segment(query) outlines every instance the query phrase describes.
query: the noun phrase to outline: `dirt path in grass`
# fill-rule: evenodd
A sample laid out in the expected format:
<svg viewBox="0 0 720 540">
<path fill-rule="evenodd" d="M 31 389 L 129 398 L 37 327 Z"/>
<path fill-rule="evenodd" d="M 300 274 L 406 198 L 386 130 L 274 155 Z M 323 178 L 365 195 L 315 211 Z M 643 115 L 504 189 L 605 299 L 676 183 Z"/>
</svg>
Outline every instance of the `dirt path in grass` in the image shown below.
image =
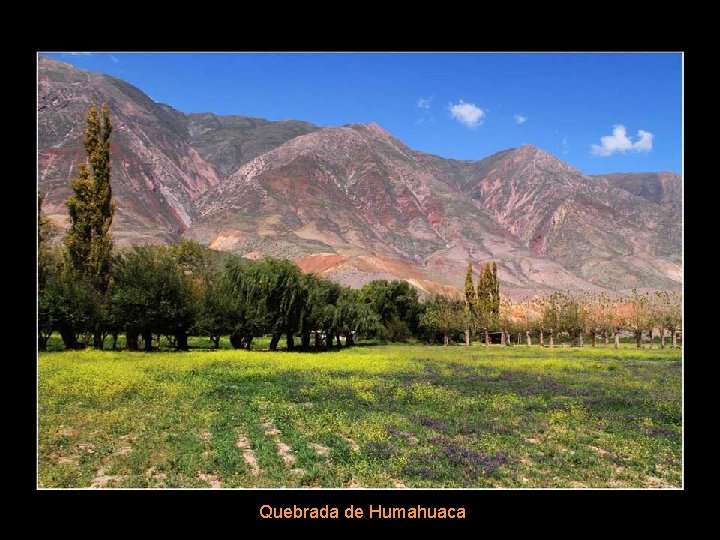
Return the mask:
<svg viewBox="0 0 720 540">
<path fill-rule="evenodd" d="M 208 484 L 213 489 L 218 489 L 222 487 L 222 485 L 217 475 L 209 473 L 204 473 L 200 471 L 197 471 L 197 478 Z M 203 429 L 199 435 L 204 447 L 201 455 L 204 459 L 210 456 L 210 443 L 212 436 L 209 430 Z M 146 477 L 150 471 L 150 477 L 152 477 L 152 471 L 155 468 L 152 468 L 146 472 Z"/>
<path fill-rule="evenodd" d="M 260 473 L 257 458 L 249 443 L 248 439 L 243 435 L 239 435 L 236 444 L 237 448 L 241 450 L 243 458 L 250 470 L 251 475 L 256 476 Z"/>
<path fill-rule="evenodd" d="M 267 418 L 261 418 L 261 424 L 265 431 L 265 435 L 273 439 L 277 447 L 277 454 L 282 460 L 286 467 L 291 469 L 291 472 L 298 474 L 303 474 L 307 471 L 301 468 L 293 468 L 296 462 L 296 457 L 292 452 L 292 448 L 287 443 L 283 442 L 280 438 L 281 431 L 275 426 L 271 419 Z"/>
<path fill-rule="evenodd" d="M 103 488 L 108 487 L 109 482 L 119 482 L 127 478 L 127 475 L 107 475 L 106 471 L 109 466 L 108 463 L 109 459 L 115 457 L 129 455 L 133 450 L 131 446 L 127 445 L 120 447 L 103 459 L 101 465 L 96 472 L 95 478 L 91 481 L 90 488 Z M 78 444 L 76 448 L 91 454 L 95 453 L 94 445 L 90 443 Z M 129 436 L 122 436 L 119 439 L 125 442 Z"/>
</svg>

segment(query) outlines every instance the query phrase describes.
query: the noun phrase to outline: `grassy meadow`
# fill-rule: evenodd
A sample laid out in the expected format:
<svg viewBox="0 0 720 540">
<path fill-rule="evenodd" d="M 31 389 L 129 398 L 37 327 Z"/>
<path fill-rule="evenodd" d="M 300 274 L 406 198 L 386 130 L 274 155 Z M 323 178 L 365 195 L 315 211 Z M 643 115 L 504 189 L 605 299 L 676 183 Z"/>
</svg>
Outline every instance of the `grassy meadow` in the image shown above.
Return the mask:
<svg viewBox="0 0 720 540">
<path fill-rule="evenodd" d="M 48 352 L 39 354 L 39 487 L 179 487 L 202 488 L 271 487 L 648 487 L 681 487 L 681 352 L 668 349 L 559 348 L 484 346 L 476 344 L 468 348 L 414 345 L 361 346 L 341 351 L 311 353 L 217 350 L 142 353 L 99 351 Z"/>
</svg>

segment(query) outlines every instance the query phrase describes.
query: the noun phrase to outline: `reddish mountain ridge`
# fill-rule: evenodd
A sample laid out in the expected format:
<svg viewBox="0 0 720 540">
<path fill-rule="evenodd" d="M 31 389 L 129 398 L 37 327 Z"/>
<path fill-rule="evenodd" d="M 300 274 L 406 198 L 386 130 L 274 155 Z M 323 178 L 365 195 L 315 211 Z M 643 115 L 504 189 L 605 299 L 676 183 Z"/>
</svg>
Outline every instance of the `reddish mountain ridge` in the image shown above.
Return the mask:
<svg viewBox="0 0 720 540">
<path fill-rule="evenodd" d="M 182 235 L 251 258 L 270 255 L 292 258 L 303 268 L 356 287 L 374 278 L 403 278 L 425 291 L 461 286 L 468 259 L 480 266 L 485 260 L 496 259 L 503 289 L 515 297 L 558 289 L 679 288 L 681 279 L 681 180 L 676 174 L 587 176 L 532 145 L 508 150 L 479 161 L 455 161 L 414 151 L 375 124 L 322 128 L 300 121 L 274 122 L 249 117 L 221 117 L 207 113 L 186 115 L 153 101 L 137 89 L 117 79 L 40 58 L 38 92 L 39 188 L 46 198 L 45 211 L 60 224 L 65 218 L 64 201 L 70 193 L 68 182 L 82 156 L 82 129 L 89 104 L 109 102 L 114 125 L 112 141 L 114 195 L 118 204 L 113 231 L 118 244 L 173 241 Z"/>
</svg>

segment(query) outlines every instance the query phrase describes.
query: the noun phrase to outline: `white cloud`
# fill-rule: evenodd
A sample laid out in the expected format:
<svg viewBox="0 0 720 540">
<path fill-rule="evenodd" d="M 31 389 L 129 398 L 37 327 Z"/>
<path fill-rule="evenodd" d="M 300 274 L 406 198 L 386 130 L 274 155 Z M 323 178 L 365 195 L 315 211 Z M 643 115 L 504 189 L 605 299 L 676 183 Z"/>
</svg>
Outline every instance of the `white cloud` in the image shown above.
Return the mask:
<svg viewBox="0 0 720 540">
<path fill-rule="evenodd" d="M 567 137 L 563 137 L 561 141 L 562 151 L 563 154 L 568 154 L 568 144 Z"/>
<path fill-rule="evenodd" d="M 90 52 L 69 52 L 65 54 L 67 54 L 73 56 L 89 56 L 94 54 Z"/>
<path fill-rule="evenodd" d="M 482 121 L 485 115 L 484 111 L 472 103 L 466 103 L 461 99 L 458 104 L 454 104 L 450 103 L 449 106 L 452 117 L 459 121 L 462 124 L 471 129 L 477 127 Z"/>
<path fill-rule="evenodd" d="M 110 58 L 112 62 L 117 64 L 119 61 L 119 60 L 116 56 L 112 55 L 110 55 Z"/>
<path fill-rule="evenodd" d="M 625 153 L 629 151 L 634 152 L 647 152 L 651 150 L 654 137 L 652 133 L 642 130 L 638 130 L 637 134 L 638 140 L 634 142 L 627 136 L 625 125 L 614 125 L 612 135 L 603 136 L 600 138 L 601 144 L 597 145 L 593 144 L 590 151 L 594 155 L 603 157 L 612 155 L 616 152 Z"/>
<path fill-rule="evenodd" d="M 416 106 L 421 109 L 426 110 L 430 109 L 432 100 L 434 98 L 430 97 L 421 97 L 416 101 Z"/>
<path fill-rule="evenodd" d="M 514 117 L 515 123 L 519 125 L 521 125 L 525 123 L 528 119 L 527 117 L 519 114 L 515 114 Z"/>
<path fill-rule="evenodd" d="M 634 145 L 634 149 L 637 151 L 651 151 L 652 147 L 654 136 L 653 134 L 644 130 L 638 130 L 638 135 L 639 139 Z"/>
</svg>

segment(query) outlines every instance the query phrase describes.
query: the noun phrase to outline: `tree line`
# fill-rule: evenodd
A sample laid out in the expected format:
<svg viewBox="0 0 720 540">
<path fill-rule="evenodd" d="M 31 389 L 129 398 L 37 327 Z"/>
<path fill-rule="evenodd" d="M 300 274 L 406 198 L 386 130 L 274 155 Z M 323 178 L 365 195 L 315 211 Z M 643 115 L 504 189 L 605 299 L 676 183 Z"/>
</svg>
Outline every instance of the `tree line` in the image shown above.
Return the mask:
<svg viewBox="0 0 720 540">
<path fill-rule="evenodd" d="M 452 339 L 459 341 L 461 335 L 468 346 L 473 338 L 489 344 L 491 331 L 500 335 L 500 343 L 533 345 L 533 338 L 539 346 L 553 347 L 560 336 L 567 336 L 572 346 L 583 347 L 587 336 L 594 348 L 600 340 L 608 347 L 612 338 L 614 347 L 619 347 L 621 334 L 628 332 L 633 334 L 637 348 L 642 346 L 643 336 L 660 338 L 660 346 L 664 348 L 668 338 L 673 348 L 677 346 L 677 338 L 682 329 L 682 301 L 680 293 L 672 291 L 641 292 L 634 290 L 627 294 L 619 294 L 580 292 L 556 292 L 543 297 L 537 296 L 517 302 L 499 293 L 495 264 L 487 263 L 480 273 L 477 288 L 473 286 L 472 266 L 469 265 L 465 283 L 465 300 L 437 297 L 424 306 L 424 320 L 433 322 L 436 329 L 442 331 L 445 345 Z"/>
<path fill-rule="evenodd" d="M 395 342 L 414 341 L 448 344 L 453 341 L 469 344 L 475 339 L 488 345 L 490 333 L 501 333 L 503 343 L 554 347 L 560 335 L 567 335 L 573 345 L 583 346 L 586 336 L 594 347 L 599 342 L 619 344 L 620 332 L 634 331 L 639 346 L 643 333 L 659 332 L 664 348 L 666 331 L 674 338 L 681 326 L 680 297 L 673 293 L 633 293 L 626 296 L 563 292 L 515 303 L 501 293 L 492 262 L 485 267 L 475 289 L 463 300 L 441 295 L 419 298 L 417 291 L 405 281 L 374 280 L 359 289 L 352 289 L 312 274 L 305 274 L 291 261 L 268 258 L 253 261 L 207 248 L 193 241 L 184 240 L 171 246 L 138 246 L 112 251 L 108 286 L 102 293 L 71 269 L 64 246 L 41 245 L 39 253 L 39 298 L 38 321 L 39 350 L 45 350 L 51 333 L 58 332 L 66 348 L 103 347 L 110 337 L 110 348 L 116 349 L 119 335 L 124 333 L 128 350 L 153 350 L 163 335 L 176 350 L 188 350 L 188 336 L 207 337 L 216 349 L 222 336 L 229 336 L 232 347 L 251 349 L 254 337 L 270 335 L 270 350 L 276 350 L 283 339 L 287 349 L 316 350 L 354 345 L 358 337 Z"/>
<path fill-rule="evenodd" d="M 289 349 L 300 347 L 305 350 L 340 346 L 342 336 L 347 346 L 353 345 L 356 335 L 392 340 L 406 339 L 417 331 L 419 304 L 416 291 L 405 282 L 374 281 L 357 291 L 311 274 L 305 274 L 291 261 L 268 258 L 252 261 L 206 248 L 195 242 L 184 240 L 172 246 L 139 246 L 118 250 L 111 259 L 109 286 L 101 292 L 71 269 L 63 246 L 43 246 L 40 270 L 42 277 L 39 294 L 39 349 L 44 350 L 51 332 L 58 331 L 66 348 L 73 349 L 91 345 L 101 349 L 108 336 L 112 338 L 112 348 L 116 348 L 118 336 L 125 333 L 128 350 L 152 349 L 159 336 L 165 336 L 176 349 L 188 350 L 188 336 L 205 336 L 218 348 L 222 335 L 229 335 L 232 347 L 249 349 L 255 336 L 271 334 L 270 349 L 275 350 L 283 336 Z"/>
</svg>

